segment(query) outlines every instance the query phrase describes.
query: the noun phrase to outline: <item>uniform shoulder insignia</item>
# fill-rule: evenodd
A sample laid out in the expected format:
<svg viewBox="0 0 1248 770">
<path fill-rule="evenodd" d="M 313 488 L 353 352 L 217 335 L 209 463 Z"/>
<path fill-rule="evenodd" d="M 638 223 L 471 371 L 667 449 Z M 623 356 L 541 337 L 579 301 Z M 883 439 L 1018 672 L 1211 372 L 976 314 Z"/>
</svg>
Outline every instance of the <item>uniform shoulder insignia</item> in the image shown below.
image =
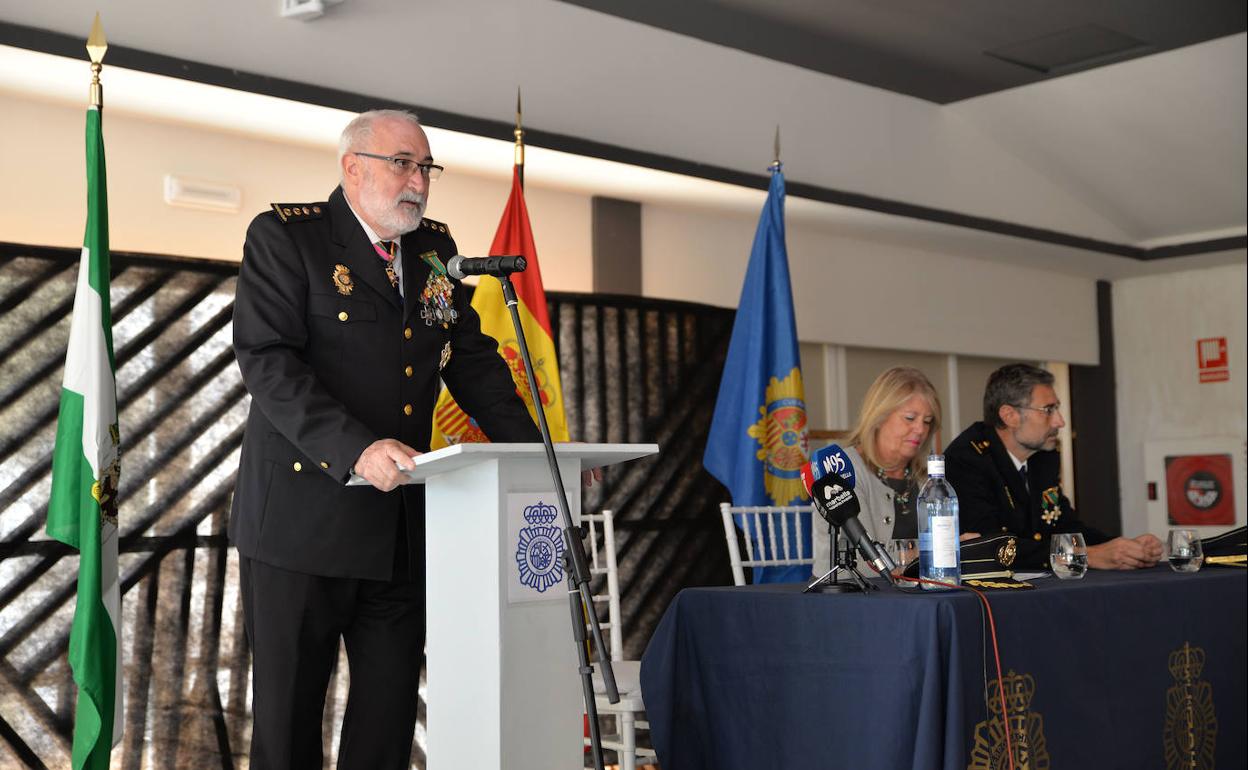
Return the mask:
<svg viewBox="0 0 1248 770">
<path fill-rule="evenodd" d="M 428 218 L 423 218 L 420 224 L 420 229 L 428 230 L 435 233 L 439 233 L 444 235 L 450 237 L 449 227 L 445 224 Z"/>
<path fill-rule="evenodd" d="M 317 220 L 322 218 L 327 204 L 323 202 L 315 203 L 270 203 L 273 209 L 281 221 L 285 224 L 289 224 L 293 222 Z"/>
<path fill-rule="evenodd" d="M 990 444 L 987 440 L 983 441 L 971 441 L 971 446 L 978 454 L 982 455 L 989 448 Z"/>
</svg>

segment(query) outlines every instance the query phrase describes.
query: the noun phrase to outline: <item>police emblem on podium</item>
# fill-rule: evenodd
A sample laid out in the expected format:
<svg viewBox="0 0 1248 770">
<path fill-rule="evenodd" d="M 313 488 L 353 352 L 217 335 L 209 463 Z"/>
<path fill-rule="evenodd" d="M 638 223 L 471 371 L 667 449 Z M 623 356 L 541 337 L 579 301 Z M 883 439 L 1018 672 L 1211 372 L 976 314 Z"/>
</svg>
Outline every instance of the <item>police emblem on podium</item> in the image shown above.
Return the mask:
<svg viewBox="0 0 1248 770">
<path fill-rule="evenodd" d="M 989 680 L 988 718 L 976 726 L 974 743 L 968 770 L 1007 770 L 1011 766 L 1007 752 L 1006 732 L 1009 732 L 1009 747 L 1013 750 L 1015 770 L 1047 770 L 1051 767 L 1043 727 L 1043 716 L 1029 709 L 1037 687 L 1031 674 L 1017 674 L 1011 669 L 1002 679 L 1002 688 L 998 690 L 997 680 Z M 1008 719 L 1007 725 L 1002 723 L 1002 689 L 1004 690 L 1005 709 Z"/>
<path fill-rule="evenodd" d="M 516 546 L 514 554 L 519 584 L 528 589 L 529 600 L 553 597 L 560 594 L 559 589 L 549 590 L 565 580 L 563 559 L 564 545 L 562 532 L 555 522 L 559 515 L 557 507 L 539 500 L 523 507 L 522 515 L 527 526 L 520 527 L 515 537 Z M 519 598 L 516 591 L 512 591 L 512 600 Z"/>
<path fill-rule="evenodd" d="M 1215 751 L 1218 726 L 1210 683 L 1200 678 L 1206 659 L 1205 650 L 1186 643 L 1169 654 L 1168 668 L 1175 681 L 1166 694 L 1166 718 L 1163 736 L 1165 767 L 1169 770 L 1212 770 L 1215 766 Z"/>
</svg>

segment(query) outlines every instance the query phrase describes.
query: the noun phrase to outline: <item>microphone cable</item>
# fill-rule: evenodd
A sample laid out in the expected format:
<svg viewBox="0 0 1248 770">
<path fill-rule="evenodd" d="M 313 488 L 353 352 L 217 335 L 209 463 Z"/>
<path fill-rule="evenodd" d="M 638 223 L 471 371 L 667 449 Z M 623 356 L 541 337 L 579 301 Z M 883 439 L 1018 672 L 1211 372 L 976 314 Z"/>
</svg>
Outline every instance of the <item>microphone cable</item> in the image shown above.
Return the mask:
<svg viewBox="0 0 1248 770">
<path fill-rule="evenodd" d="M 1014 754 L 1007 708 L 995 621 L 990 603 L 984 592 L 971 587 L 927 579 L 899 575 L 893 577 L 895 584 L 905 580 L 916 585 L 925 584 L 960 590 L 968 591 L 977 596 L 982 604 L 981 618 L 986 614 L 988 628 L 990 632 L 995 663 L 999 697 L 1001 706 L 1002 726 L 1006 741 L 1006 751 L 1010 770 L 1015 770 Z M 985 705 L 988 706 L 987 688 L 985 687 Z"/>
</svg>

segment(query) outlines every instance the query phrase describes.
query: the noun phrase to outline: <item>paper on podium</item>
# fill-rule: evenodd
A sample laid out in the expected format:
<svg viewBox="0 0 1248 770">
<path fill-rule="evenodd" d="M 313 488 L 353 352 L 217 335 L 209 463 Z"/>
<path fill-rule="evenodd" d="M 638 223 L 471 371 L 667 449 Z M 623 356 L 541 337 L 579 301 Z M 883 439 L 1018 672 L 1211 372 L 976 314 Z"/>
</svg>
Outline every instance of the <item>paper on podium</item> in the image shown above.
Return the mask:
<svg viewBox="0 0 1248 770">
<path fill-rule="evenodd" d="M 450 446 L 413 457 L 415 469 L 403 472 L 406 478 L 403 484 L 423 483 L 430 477 L 482 461 L 489 456 L 518 458 L 546 456 L 542 443 L 470 443 Z M 555 446 L 556 457 L 579 457 L 583 470 L 612 465 L 659 453 L 658 444 L 624 444 L 557 442 Z M 370 485 L 368 481 L 354 473 L 347 482 L 348 486 Z"/>
</svg>

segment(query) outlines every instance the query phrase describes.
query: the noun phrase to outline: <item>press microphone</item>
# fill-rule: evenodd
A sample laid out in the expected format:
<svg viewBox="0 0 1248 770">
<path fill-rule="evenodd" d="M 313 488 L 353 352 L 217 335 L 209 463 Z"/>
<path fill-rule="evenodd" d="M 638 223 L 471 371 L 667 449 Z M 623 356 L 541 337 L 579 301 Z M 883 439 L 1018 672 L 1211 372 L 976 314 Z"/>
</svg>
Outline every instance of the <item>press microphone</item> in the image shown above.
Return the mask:
<svg viewBox="0 0 1248 770">
<path fill-rule="evenodd" d="M 862 505 L 848 480 L 836 473 L 826 473 L 812 484 L 812 499 L 823 517 L 832 524 L 841 528 L 863 558 L 879 572 L 891 581 L 891 570 L 896 566 L 891 557 L 876 544 L 866 532 L 858 518 Z"/>
<path fill-rule="evenodd" d="M 847 480 L 838 474 L 828 473 L 814 480 L 811 489 L 811 496 L 816 508 L 824 519 L 839 527 L 843 527 L 848 519 L 855 518 L 860 511 L 860 501 Z"/>
<path fill-rule="evenodd" d="M 528 264 L 523 256 L 494 256 L 479 258 L 456 255 L 447 262 L 447 271 L 454 279 L 461 280 L 470 275 L 488 275 L 498 277 L 524 271 Z"/>
<path fill-rule="evenodd" d="M 813 497 L 812 490 L 815 479 L 816 478 L 812 470 L 813 463 L 808 463 L 800 466 L 799 471 L 799 476 L 808 497 Z"/>
<path fill-rule="evenodd" d="M 816 450 L 811 456 L 810 471 L 816 480 L 829 473 L 839 474 L 851 490 L 856 486 L 856 477 L 854 467 L 852 462 L 844 450 L 838 445 L 834 443 Z"/>
</svg>

